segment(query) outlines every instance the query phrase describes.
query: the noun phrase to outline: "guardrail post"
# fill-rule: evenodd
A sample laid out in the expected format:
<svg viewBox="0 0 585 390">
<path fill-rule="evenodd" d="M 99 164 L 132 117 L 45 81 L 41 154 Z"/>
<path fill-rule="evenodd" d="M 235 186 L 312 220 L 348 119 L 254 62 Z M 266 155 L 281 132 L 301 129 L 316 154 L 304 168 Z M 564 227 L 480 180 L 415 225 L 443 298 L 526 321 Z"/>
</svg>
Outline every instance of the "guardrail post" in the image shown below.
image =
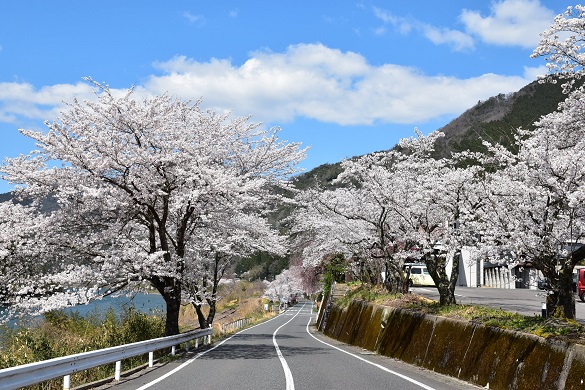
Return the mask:
<svg viewBox="0 0 585 390">
<path fill-rule="evenodd" d="M 195 341 L 195 348 L 196 350 L 199 346 L 199 338 L 196 338 Z"/>
<path fill-rule="evenodd" d="M 120 381 L 121 373 L 121 361 L 116 361 L 115 364 L 115 381 Z"/>
<path fill-rule="evenodd" d="M 153 367 L 154 356 L 154 352 L 152 351 L 150 352 L 149 353 L 149 367 Z"/>
<path fill-rule="evenodd" d="M 172 356 L 176 355 L 176 346 L 172 346 L 171 349 L 171 354 Z"/>
<path fill-rule="evenodd" d="M 70 388 L 70 375 L 65 375 L 63 379 L 63 389 L 65 390 L 69 390 Z"/>
<path fill-rule="evenodd" d="M 208 337 L 208 344 L 211 344 L 211 335 L 206 336 Z"/>
<path fill-rule="evenodd" d="M 185 341 L 185 351 L 188 352 L 189 352 L 190 342 L 191 341 L 187 341 L 186 343 Z"/>
</svg>

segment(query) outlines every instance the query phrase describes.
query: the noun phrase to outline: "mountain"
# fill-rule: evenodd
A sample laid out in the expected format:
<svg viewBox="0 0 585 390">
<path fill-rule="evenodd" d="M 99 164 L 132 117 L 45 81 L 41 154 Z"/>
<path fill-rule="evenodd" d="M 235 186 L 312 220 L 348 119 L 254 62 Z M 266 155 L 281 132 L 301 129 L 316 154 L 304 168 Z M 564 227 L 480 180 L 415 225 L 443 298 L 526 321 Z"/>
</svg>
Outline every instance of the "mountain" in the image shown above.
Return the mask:
<svg viewBox="0 0 585 390">
<path fill-rule="evenodd" d="M 0 203 L 11 200 L 12 198 L 12 197 L 11 193 L 3 193 L 1 194 L 0 195 Z"/>
<path fill-rule="evenodd" d="M 509 146 L 517 129 L 522 128 L 528 129 L 533 128 L 533 123 L 542 117 L 556 110 L 559 103 L 565 99 L 560 83 L 555 84 L 547 83 L 542 84 L 536 81 L 524 87 L 519 91 L 508 95 L 500 94 L 478 103 L 448 124 L 439 130 L 446 134 L 443 138 L 438 140 L 435 146 L 436 150 L 436 157 L 447 157 L 452 152 L 457 152 L 467 150 L 480 151 L 484 149 L 481 143 L 484 140 Z"/>
<path fill-rule="evenodd" d="M 531 129 L 535 121 L 557 109 L 559 103 L 565 99 L 560 83 L 555 84 L 547 83 L 542 84 L 536 81 L 529 84 L 518 91 L 507 95 L 501 94 L 479 102 L 439 130 L 446 135 L 439 139 L 435 146 L 435 157 L 448 157 L 451 152 L 457 152 L 467 150 L 479 151 L 484 150 L 482 142 L 484 140 L 509 146 L 518 128 Z M 303 189 L 315 183 L 320 184 L 322 188 L 331 188 L 331 182 L 341 171 L 340 162 L 333 164 L 324 164 L 295 177 L 294 181 L 296 188 Z"/>
</svg>

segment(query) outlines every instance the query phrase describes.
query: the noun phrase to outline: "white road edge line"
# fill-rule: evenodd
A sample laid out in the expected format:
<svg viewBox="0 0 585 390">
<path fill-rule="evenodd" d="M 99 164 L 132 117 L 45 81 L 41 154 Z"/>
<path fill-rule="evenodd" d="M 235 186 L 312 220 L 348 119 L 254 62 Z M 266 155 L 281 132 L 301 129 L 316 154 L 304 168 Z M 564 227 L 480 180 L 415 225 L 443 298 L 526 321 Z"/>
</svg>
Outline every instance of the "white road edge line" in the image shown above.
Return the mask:
<svg viewBox="0 0 585 390">
<path fill-rule="evenodd" d="M 417 381 L 416 380 L 404 375 L 389 369 L 383 366 L 369 361 L 359 356 L 344 350 L 340 348 L 318 339 L 314 335 L 310 333 L 309 326 L 311 322 L 312 316 L 306 326 L 306 330 L 309 335 L 319 342 L 342 352 L 351 356 L 364 362 L 372 365 L 382 370 L 399 377 L 406 380 L 427 390 L 436 390 L 429 386 Z"/>
<path fill-rule="evenodd" d="M 295 389 L 293 376 L 291 371 L 282 353 L 281 352 L 276 340 L 276 335 L 279 330 L 286 325 L 292 321 L 301 311 L 304 308 L 305 304 L 304 304 L 291 319 L 285 323 L 275 330 L 273 334 L 273 343 L 282 366 L 285 374 L 286 384 L 286 390 L 293 390 Z"/>
<path fill-rule="evenodd" d="M 172 375 L 187 366 L 200 357 L 212 351 L 231 339 L 237 335 L 255 327 L 265 324 L 281 316 L 279 315 L 261 323 L 237 332 L 235 334 L 224 340 L 215 346 L 207 350 L 197 354 L 196 356 L 188 360 L 179 366 L 158 378 L 148 383 L 137 389 L 138 390 L 143 390 L 148 388 Z"/>
</svg>

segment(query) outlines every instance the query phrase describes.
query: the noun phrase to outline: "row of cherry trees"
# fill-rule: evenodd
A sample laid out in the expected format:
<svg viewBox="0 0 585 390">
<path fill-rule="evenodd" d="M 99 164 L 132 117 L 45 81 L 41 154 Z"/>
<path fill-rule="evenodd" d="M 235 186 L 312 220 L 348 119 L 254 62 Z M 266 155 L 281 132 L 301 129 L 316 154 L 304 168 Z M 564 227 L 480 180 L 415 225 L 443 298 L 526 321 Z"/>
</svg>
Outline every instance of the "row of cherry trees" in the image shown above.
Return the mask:
<svg viewBox="0 0 585 390">
<path fill-rule="evenodd" d="M 488 152 L 484 154 L 462 153 L 447 159 L 430 159 L 435 140 L 443 134 L 435 132 L 426 137 L 417 131 L 417 137 L 401 140 L 400 147 L 392 150 L 347 160 L 342 163 L 343 172 L 335 181 L 337 189 L 312 188 L 298 195 L 299 208 L 293 217 L 295 232 L 303 249 L 305 266 L 315 267 L 328 256 L 341 253 L 349 259 L 360 278 L 375 283 L 382 283 L 391 291 L 407 291 L 409 277 L 403 266 L 408 261 L 424 261 L 437 287 L 442 305 L 455 302 L 454 288 L 458 277 L 460 250 L 465 247 L 473 248 L 474 257 L 510 266 L 533 265 L 551 282 L 547 305 L 550 313 L 571 318 L 575 317 L 575 302 L 572 290 L 572 274 L 574 266 L 585 257 L 585 198 L 585 88 L 574 88 L 574 79 L 582 77 L 585 63 L 585 7 L 577 6 L 556 17 L 550 29 L 545 31 L 533 57 L 545 56 L 551 74 L 546 80 L 569 79 L 564 90 L 568 95 L 557 111 L 538 120 L 533 131 L 518 129 L 515 143 L 510 149 L 486 143 Z"/>
<path fill-rule="evenodd" d="M 584 180 L 585 176 L 585 123 L 579 124 L 571 112 L 577 95 L 582 95 L 584 91 L 575 91 L 563 105 L 561 111 L 542 118 L 533 132 L 519 131 L 516 153 L 502 147 L 489 145 L 489 153 L 480 155 L 468 153 L 438 160 L 428 156 L 439 133 L 403 140 L 400 148 L 342 162 L 343 172 L 335 181 L 339 188 L 327 190 L 312 188 L 298 195 L 299 208 L 293 216 L 295 230 L 303 245 L 303 255 L 305 267 L 316 267 L 323 259 L 340 252 L 353 264 L 353 270 L 363 280 L 374 283 L 383 283 L 389 291 L 407 291 L 409 276 L 404 262 L 424 262 L 439 291 L 441 304 L 455 303 L 454 292 L 458 276 L 460 252 L 463 247 L 473 248 L 474 259 L 485 259 L 512 267 L 530 265 L 540 270 L 550 282 L 552 294 L 548 298 L 549 312 L 572 318 L 576 312 L 572 287 L 572 270 L 583 257 L 579 245 L 585 238 Z M 585 119 L 584 111 L 578 117 Z"/>
<path fill-rule="evenodd" d="M 424 261 L 439 290 L 441 303 L 455 303 L 454 291 L 458 275 L 460 247 L 473 244 L 478 236 L 470 229 L 460 227 L 466 225 L 480 202 L 477 183 L 480 169 L 476 166 L 459 168 L 455 159 L 430 159 L 435 140 L 443 134 L 435 132 L 426 137 L 417 131 L 417 137 L 402 140 L 399 149 L 376 153 L 342 162 L 343 171 L 334 182 L 339 188 L 328 190 L 313 188 L 298 195 L 299 208 L 293 216 L 295 231 L 303 242 L 305 266 L 314 267 L 325 257 L 334 253 L 344 254 L 354 265 L 354 270 L 366 281 L 384 284 L 389 291 L 407 291 L 409 278 L 403 267 L 405 262 Z M 451 270 L 446 269 L 452 263 Z"/>
<path fill-rule="evenodd" d="M 186 300 L 195 305 L 202 327 L 212 323 L 219 279 L 233 260 L 260 250 L 281 255 L 286 252 L 284 239 L 266 223 L 266 215 L 279 201 L 273 186 L 288 186 L 286 179 L 296 172 L 296 165 L 306 154 L 299 144 L 279 141 L 279 128 L 265 129 L 242 116 L 231 120 L 228 115 L 202 110 L 199 102 L 185 102 L 166 95 L 136 99 L 133 89 L 120 97 L 107 86 L 88 79 L 96 88 L 96 101 L 72 101 L 57 121 L 47 124 L 48 132 L 21 131 L 24 135 L 36 140 L 39 149 L 25 156 L 7 160 L 2 167 L 3 177 L 17 185 L 16 196 L 31 203 L 26 206 L 2 203 L 0 226 L 1 302 L 17 311 L 46 310 L 85 302 L 119 291 L 131 291 L 150 284 L 166 301 L 166 334 L 177 334 L 180 303 Z M 59 206 L 50 213 L 40 211 L 49 199 Z M 202 311 L 201 304 L 209 304 L 211 309 L 206 316 Z"/>
</svg>

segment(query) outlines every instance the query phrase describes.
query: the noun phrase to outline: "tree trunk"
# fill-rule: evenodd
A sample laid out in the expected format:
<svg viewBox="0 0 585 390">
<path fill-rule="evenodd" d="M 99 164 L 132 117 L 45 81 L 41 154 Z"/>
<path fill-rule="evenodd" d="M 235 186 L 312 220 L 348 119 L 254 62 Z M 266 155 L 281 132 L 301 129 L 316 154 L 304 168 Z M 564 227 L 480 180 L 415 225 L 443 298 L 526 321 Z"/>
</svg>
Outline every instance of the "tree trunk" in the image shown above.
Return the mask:
<svg viewBox="0 0 585 390">
<path fill-rule="evenodd" d="M 441 306 L 446 305 L 456 304 L 456 299 L 454 294 L 456 282 L 458 275 L 458 271 L 459 259 L 453 259 L 453 267 L 457 266 L 457 271 L 452 269 L 452 273 L 451 278 L 448 277 L 446 271 L 446 262 L 444 257 L 440 254 L 428 254 L 424 259 L 428 270 L 436 286 L 439 293 L 439 302 Z"/>
<path fill-rule="evenodd" d="M 165 336 L 175 335 L 179 333 L 179 317 L 181 301 L 181 287 L 180 282 L 175 279 L 166 277 L 156 277 L 150 280 L 151 283 L 161 295 L 165 301 L 166 307 Z"/>
<path fill-rule="evenodd" d="M 548 315 L 551 316 L 570 319 L 575 319 L 576 315 L 575 298 L 572 285 L 573 281 L 572 276 L 572 269 L 562 268 L 557 275 L 555 279 L 549 278 L 553 289 L 547 296 L 546 302 Z"/>
<path fill-rule="evenodd" d="M 172 297 L 164 297 L 166 304 L 166 313 L 165 332 L 165 336 L 169 336 L 179 334 L 179 318 L 180 306 L 181 302 L 180 298 Z"/>
<path fill-rule="evenodd" d="M 449 305 L 453 305 L 457 303 L 456 300 L 455 296 L 454 291 L 447 286 L 443 285 L 437 287 L 439 294 L 440 298 L 439 299 L 439 304 L 442 306 Z"/>
<path fill-rule="evenodd" d="M 201 305 L 197 305 L 193 302 L 193 306 L 196 312 L 198 318 L 199 324 L 201 329 L 205 329 L 210 327 L 213 323 L 214 318 L 216 313 L 216 302 L 208 299 L 207 301 L 209 306 L 209 312 L 206 317 L 201 307 Z"/>
<path fill-rule="evenodd" d="M 202 310 L 201 305 L 197 305 L 193 302 L 193 306 L 196 312 L 200 326 L 201 329 L 206 329 L 210 326 L 205 315 Z"/>
<path fill-rule="evenodd" d="M 453 256 L 452 263 L 451 274 L 448 287 L 448 292 L 449 296 L 446 304 L 456 304 L 455 291 L 456 285 L 458 280 L 459 272 L 459 267 L 461 255 L 460 251 L 456 251 Z"/>
<path fill-rule="evenodd" d="M 213 322 L 216 312 L 216 301 L 212 300 L 208 300 L 209 308 L 209 313 L 207 319 L 207 325 L 210 326 L 214 323 Z"/>
</svg>

